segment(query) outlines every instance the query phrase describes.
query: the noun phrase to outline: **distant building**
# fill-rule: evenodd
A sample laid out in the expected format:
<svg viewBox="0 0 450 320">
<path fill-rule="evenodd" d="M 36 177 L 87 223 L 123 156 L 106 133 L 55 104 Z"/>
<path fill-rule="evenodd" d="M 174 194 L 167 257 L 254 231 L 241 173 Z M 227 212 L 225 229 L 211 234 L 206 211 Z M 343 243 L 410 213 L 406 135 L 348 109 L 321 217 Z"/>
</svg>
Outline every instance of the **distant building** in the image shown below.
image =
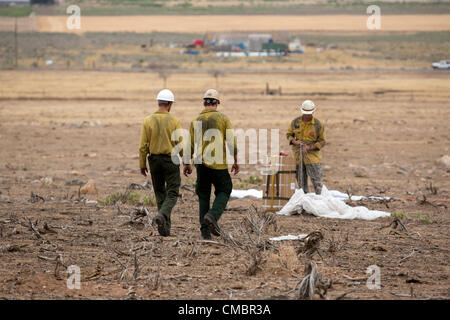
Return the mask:
<svg viewBox="0 0 450 320">
<path fill-rule="evenodd" d="M 216 50 L 223 51 L 244 51 L 257 52 L 262 50 L 263 44 L 272 42 L 272 34 L 258 34 L 236 33 L 221 33 L 219 34 L 215 34 L 211 43 L 211 44 L 215 46 Z"/>
<path fill-rule="evenodd" d="M 260 51 L 263 49 L 263 45 L 265 44 L 272 43 L 273 39 L 272 34 L 249 34 L 248 37 L 250 43 L 249 46 L 249 51 Z"/>
</svg>

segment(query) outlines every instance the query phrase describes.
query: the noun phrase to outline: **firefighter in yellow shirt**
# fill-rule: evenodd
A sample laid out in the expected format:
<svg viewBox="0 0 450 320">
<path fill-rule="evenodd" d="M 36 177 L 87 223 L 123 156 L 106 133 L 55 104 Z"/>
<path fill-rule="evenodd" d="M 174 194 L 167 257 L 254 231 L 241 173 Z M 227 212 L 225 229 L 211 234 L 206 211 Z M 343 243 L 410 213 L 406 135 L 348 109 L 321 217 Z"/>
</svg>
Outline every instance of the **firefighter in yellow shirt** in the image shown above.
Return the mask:
<svg viewBox="0 0 450 320">
<path fill-rule="evenodd" d="M 194 161 L 197 173 L 196 192 L 199 198 L 199 216 L 201 228 L 201 234 L 204 239 L 211 239 L 211 233 L 217 236 L 220 236 L 220 229 L 218 225 L 218 221 L 226 207 L 232 190 L 232 181 L 228 171 L 227 154 L 226 146 L 234 158 L 234 163 L 231 170 L 236 175 L 240 169 L 237 163 L 237 149 L 236 140 L 233 133 L 231 123 L 228 117 L 217 110 L 218 105 L 220 104 L 219 93 L 213 89 L 208 89 L 204 95 L 204 109 L 195 120 L 191 123 L 190 130 L 191 145 L 190 146 L 190 155 L 196 154 Z M 189 164 L 191 159 L 184 159 L 185 166 L 183 171 L 186 176 L 192 172 L 191 164 Z M 210 201 L 212 186 L 214 186 L 215 198 L 211 206 Z"/>
<path fill-rule="evenodd" d="M 150 116 L 146 117 L 143 123 L 141 133 L 139 153 L 139 161 L 141 174 L 146 176 L 148 172 L 146 161 L 148 160 L 153 187 L 157 203 L 158 213 L 154 220 L 158 227 L 158 231 L 161 236 L 169 236 L 171 224 L 171 212 L 177 201 L 181 181 L 180 174 L 179 162 L 174 161 L 178 156 L 171 157 L 172 151 L 177 142 L 172 140 L 172 133 L 176 130 L 181 128 L 180 121 L 169 113 L 174 101 L 174 95 L 170 90 L 164 89 L 159 92 L 156 100 L 158 101 L 158 110 Z"/>
<path fill-rule="evenodd" d="M 326 142 L 325 129 L 322 123 L 312 115 L 316 109 L 315 104 L 310 100 L 305 100 L 301 107 L 302 116 L 297 117 L 292 121 L 287 133 L 287 138 L 292 148 L 297 162 L 296 175 L 299 186 L 305 193 L 309 192 L 307 177 L 310 177 L 316 194 L 320 194 L 322 189 L 322 173 L 321 160 L 322 156 L 321 151 Z M 302 148 L 302 168 L 300 168 L 300 148 Z M 301 169 L 301 174 L 298 173 Z"/>
</svg>

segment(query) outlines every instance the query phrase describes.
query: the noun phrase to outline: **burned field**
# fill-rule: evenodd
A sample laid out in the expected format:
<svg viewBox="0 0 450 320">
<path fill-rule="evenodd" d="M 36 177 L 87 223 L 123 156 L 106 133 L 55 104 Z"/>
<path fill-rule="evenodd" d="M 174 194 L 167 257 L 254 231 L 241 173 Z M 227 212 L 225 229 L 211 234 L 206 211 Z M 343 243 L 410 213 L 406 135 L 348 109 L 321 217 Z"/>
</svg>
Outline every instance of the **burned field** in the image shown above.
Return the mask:
<svg viewBox="0 0 450 320">
<path fill-rule="evenodd" d="M 315 92 L 314 86 L 339 90 L 332 95 L 311 96 L 320 107 L 317 117 L 326 124 L 328 145 L 324 148 L 324 184 L 329 188 L 357 195 L 372 195 L 396 198 L 392 201 L 351 201 L 349 205 L 364 205 L 371 209 L 389 211 L 393 216 L 372 221 L 327 219 L 308 215 L 278 216 L 261 210 L 261 200 L 249 198 L 231 200 L 220 222 L 224 234 L 209 241 L 201 239 L 198 218 L 198 202 L 193 190 L 194 177 L 182 181 L 181 195 L 172 215 L 172 236 L 161 238 L 150 222 L 156 214 L 151 186 L 138 172 L 137 150 L 141 120 L 155 109 L 150 93 L 147 98 L 130 79 L 127 84 L 132 88 L 127 97 L 107 100 L 103 97 L 116 90 L 114 83 L 142 75 L 108 73 L 90 74 L 90 81 L 104 83 L 101 91 L 93 92 L 83 87 L 83 96 L 73 97 L 69 79 L 83 77 L 82 73 L 58 74 L 53 81 L 60 81 L 61 85 L 46 89 L 46 98 L 14 95 L 15 86 L 6 83 L 9 96 L 0 101 L 0 193 L 0 298 L 7 299 L 292 299 L 312 297 L 305 284 L 314 282 L 314 299 L 449 299 L 449 170 L 439 159 L 448 154 L 448 94 L 438 88 L 447 86 L 448 76 L 413 73 L 381 74 L 373 80 L 361 73 L 304 74 L 301 81 L 282 74 L 272 75 L 274 83 L 278 79 L 287 93 L 301 82 L 318 81 L 306 89 Z M 252 84 L 252 75 L 237 76 L 229 75 L 221 83 L 225 101 L 221 108 L 230 118 L 235 128 L 280 128 L 280 149 L 289 152 L 284 136 L 299 100 L 297 96 L 264 96 Z M 209 84 L 210 78 L 194 75 L 203 87 L 185 87 L 186 80 L 175 75 L 170 86 L 181 91 L 174 112 L 185 128 L 201 109 L 197 95 Z M 258 166 L 246 165 L 233 180 L 235 189 L 263 188 L 254 177 L 260 176 Z M 67 288 L 67 267 L 77 265 L 81 272 L 81 289 Z M 368 289 L 366 268 L 375 265 L 380 268 L 380 289 Z M 308 234 L 307 239 L 275 242 L 268 238 L 290 234 Z M 19 78 L 51 77 L 55 74 L 35 72 L 15 75 Z M 161 85 L 156 76 L 148 75 L 148 85 L 155 90 Z M 334 83 L 355 83 L 344 94 Z M 397 92 L 387 91 L 394 82 Z M 35 81 L 36 91 L 40 93 L 39 81 Z"/>
</svg>

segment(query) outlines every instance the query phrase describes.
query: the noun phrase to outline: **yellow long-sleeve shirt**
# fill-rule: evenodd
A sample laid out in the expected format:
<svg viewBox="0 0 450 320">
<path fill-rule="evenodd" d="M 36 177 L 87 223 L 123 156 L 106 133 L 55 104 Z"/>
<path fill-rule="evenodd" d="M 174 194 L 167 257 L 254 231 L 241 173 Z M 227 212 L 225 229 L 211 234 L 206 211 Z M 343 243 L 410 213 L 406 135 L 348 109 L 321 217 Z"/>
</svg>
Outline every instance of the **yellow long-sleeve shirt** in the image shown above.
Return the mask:
<svg viewBox="0 0 450 320">
<path fill-rule="evenodd" d="M 237 155 L 237 143 L 233 132 L 231 123 L 228 117 L 216 110 L 208 109 L 204 109 L 199 115 L 191 124 L 190 128 L 191 148 L 191 156 L 193 156 L 195 151 L 197 159 L 201 154 L 202 158 L 202 164 L 212 169 L 219 170 L 228 169 L 226 146 L 228 145 L 229 152 L 234 156 Z M 216 128 L 217 132 L 207 130 Z M 221 139 L 216 145 L 216 138 Z M 212 137 L 207 137 L 209 132 Z M 218 133 L 219 137 L 218 137 L 213 133 Z M 199 141 L 195 141 L 196 137 Z M 218 163 L 214 160 L 219 160 Z"/>
<path fill-rule="evenodd" d="M 306 123 L 303 121 L 301 116 L 293 120 L 287 132 L 287 138 L 292 147 L 297 163 L 299 163 L 300 153 L 299 146 L 291 144 L 294 139 L 302 141 L 306 145 L 315 147 L 315 149 L 307 152 L 303 156 L 303 164 L 313 164 L 320 163 L 322 156 L 320 149 L 325 145 L 326 141 L 325 129 L 322 123 L 317 119 L 313 117 L 311 121 Z"/>
<path fill-rule="evenodd" d="M 148 154 L 163 154 L 170 155 L 174 146 L 179 142 L 171 140 L 173 131 L 181 128 L 180 121 L 176 118 L 168 113 L 170 112 L 158 110 L 153 114 L 145 118 L 142 126 L 139 151 L 139 162 L 140 168 L 146 168 L 146 159 Z"/>
</svg>

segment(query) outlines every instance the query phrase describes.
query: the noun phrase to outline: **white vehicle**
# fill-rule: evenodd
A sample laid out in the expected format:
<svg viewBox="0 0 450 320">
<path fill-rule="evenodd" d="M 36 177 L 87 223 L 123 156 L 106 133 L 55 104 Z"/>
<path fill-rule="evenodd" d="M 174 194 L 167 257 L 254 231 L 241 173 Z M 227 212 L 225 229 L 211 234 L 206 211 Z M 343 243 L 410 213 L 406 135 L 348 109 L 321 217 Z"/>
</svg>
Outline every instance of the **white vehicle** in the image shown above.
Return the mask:
<svg viewBox="0 0 450 320">
<path fill-rule="evenodd" d="M 438 62 L 432 63 L 433 70 L 434 69 L 450 69 L 450 61 L 447 61 L 443 60 Z"/>
</svg>

